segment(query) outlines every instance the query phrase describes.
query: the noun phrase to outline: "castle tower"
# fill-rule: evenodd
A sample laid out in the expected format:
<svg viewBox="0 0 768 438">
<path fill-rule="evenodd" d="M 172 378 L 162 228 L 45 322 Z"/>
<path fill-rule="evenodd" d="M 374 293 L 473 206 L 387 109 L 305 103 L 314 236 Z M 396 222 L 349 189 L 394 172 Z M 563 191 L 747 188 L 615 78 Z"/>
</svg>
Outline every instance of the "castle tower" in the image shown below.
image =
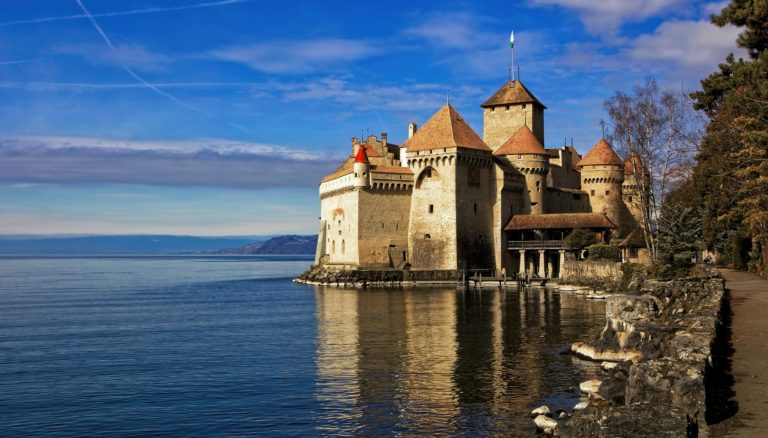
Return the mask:
<svg viewBox="0 0 768 438">
<path fill-rule="evenodd" d="M 622 193 L 623 201 L 631 215 L 637 223 L 642 223 L 642 200 L 641 195 L 642 191 L 650 182 L 650 177 L 638 154 L 632 151 L 624 164 L 624 182 L 622 186 Z"/>
<path fill-rule="evenodd" d="M 592 211 L 596 213 L 605 213 L 610 220 L 618 227 L 618 236 L 629 230 L 623 230 L 622 209 L 623 204 L 622 197 L 622 185 L 624 181 L 624 163 L 605 139 L 601 139 L 584 157 L 579 163 L 581 170 L 581 180 L 582 190 L 587 192 Z"/>
<path fill-rule="evenodd" d="M 525 175 L 526 181 L 528 198 L 525 203 L 529 208 L 528 214 L 542 214 L 546 213 L 544 194 L 546 190 L 546 181 L 549 170 L 549 158 L 544 148 L 538 139 L 527 125 L 522 125 L 493 154 L 497 156 L 503 156 L 518 170 Z"/>
<path fill-rule="evenodd" d="M 365 149 L 365 145 L 361 144 L 358 149 L 353 165 L 354 179 L 354 188 L 366 188 L 370 187 L 370 162 Z"/>
<path fill-rule="evenodd" d="M 488 268 L 493 266 L 493 247 L 494 237 L 491 206 L 495 191 L 495 177 L 491 150 L 451 105 L 445 105 L 438 111 L 401 146 L 407 149 L 407 163 L 416 178 L 411 201 L 408 243 L 411 265 L 414 270 L 455 270 L 465 268 Z"/>
<path fill-rule="evenodd" d="M 481 106 L 484 112 L 483 141 L 495 151 L 511 137 L 521 126 L 528 126 L 540 144 L 544 145 L 544 112 L 546 108 L 518 79 L 507 83 L 503 86 L 485 102 Z"/>
</svg>

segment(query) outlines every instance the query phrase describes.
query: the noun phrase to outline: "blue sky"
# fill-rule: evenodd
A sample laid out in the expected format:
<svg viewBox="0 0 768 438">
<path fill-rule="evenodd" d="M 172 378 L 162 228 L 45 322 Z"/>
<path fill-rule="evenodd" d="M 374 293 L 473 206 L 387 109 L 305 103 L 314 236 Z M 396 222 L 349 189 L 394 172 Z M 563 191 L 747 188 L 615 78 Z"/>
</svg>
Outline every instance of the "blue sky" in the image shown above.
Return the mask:
<svg viewBox="0 0 768 438">
<path fill-rule="evenodd" d="M 410 120 L 421 124 L 445 102 L 446 95 L 479 134 L 483 131 L 480 104 L 506 81 L 510 61 L 509 32 L 515 30 L 516 58 L 524 84 L 549 108 L 545 114 L 545 146 L 556 147 L 567 137 L 584 153 L 599 139 L 604 99 L 653 75 L 665 87 L 693 89 L 730 52 L 742 53 L 735 49 L 736 28 L 718 28 L 708 23 L 709 14 L 719 12 L 724 2 L 591 0 L 391 2 L 269 2 L 250 0 L 120 0 L 4 0 L 0 8 L 0 234 L 49 234 L 54 233 L 243 235 L 315 232 L 319 207 L 316 184 L 348 154 L 351 136 L 388 132 L 391 143 L 404 141 Z"/>
</svg>

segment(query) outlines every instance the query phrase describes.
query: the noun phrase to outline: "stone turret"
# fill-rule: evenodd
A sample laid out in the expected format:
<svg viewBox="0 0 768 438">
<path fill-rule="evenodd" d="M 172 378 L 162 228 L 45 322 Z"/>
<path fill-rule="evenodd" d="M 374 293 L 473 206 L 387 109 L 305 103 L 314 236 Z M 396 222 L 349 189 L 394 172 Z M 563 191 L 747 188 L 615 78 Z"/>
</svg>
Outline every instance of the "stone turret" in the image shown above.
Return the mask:
<svg viewBox="0 0 768 438">
<path fill-rule="evenodd" d="M 502 145 L 495 151 L 494 155 L 503 157 L 519 171 L 525 175 L 528 195 L 527 205 L 531 214 L 542 214 L 546 213 L 544 195 L 546 191 L 546 182 L 549 169 L 549 156 L 542 145 L 527 125 L 523 125 Z"/>
<path fill-rule="evenodd" d="M 370 187 L 370 162 L 367 155 L 365 144 L 359 146 L 353 165 L 354 179 L 354 187 L 359 188 L 366 188 Z"/>
<path fill-rule="evenodd" d="M 647 187 L 650 182 L 650 177 L 638 153 L 632 152 L 624 163 L 624 181 L 622 187 L 622 192 L 623 200 L 631 215 L 637 223 L 642 223 L 642 200 L 640 196 L 643 188 L 641 184 Z"/>
<path fill-rule="evenodd" d="M 579 163 L 581 170 L 581 180 L 582 190 L 587 191 L 592 211 L 605 213 L 612 222 L 618 226 L 618 236 L 625 231 L 622 226 L 622 185 L 624 181 L 624 163 L 605 139 L 601 139 L 584 157 Z"/>
<path fill-rule="evenodd" d="M 519 81 L 519 80 L 508 82 L 481 105 L 484 113 L 483 141 L 495 151 L 500 147 L 519 129 L 523 126 L 528 126 L 540 144 L 544 145 L 544 111 L 546 107 Z"/>
</svg>

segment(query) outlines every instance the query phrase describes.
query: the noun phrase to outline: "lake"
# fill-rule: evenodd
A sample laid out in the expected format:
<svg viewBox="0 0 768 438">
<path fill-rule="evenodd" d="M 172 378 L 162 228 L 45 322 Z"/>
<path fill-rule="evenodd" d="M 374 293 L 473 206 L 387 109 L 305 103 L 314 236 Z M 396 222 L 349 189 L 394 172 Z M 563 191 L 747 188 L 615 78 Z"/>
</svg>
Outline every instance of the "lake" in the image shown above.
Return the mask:
<svg viewBox="0 0 768 438">
<path fill-rule="evenodd" d="M 574 358 L 566 352 L 572 342 L 592 338 L 604 325 L 604 304 L 549 289 L 458 292 L 453 288 L 373 289 L 357 290 L 292 284 L 291 279 L 309 266 L 312 257 L 245 256 L 0 256 L 0 436 L 141 436 L 487 435 L 530 435 L 535 431 L 527 412 L 541 404 L 566 409 L 578 402 L 578 383 L 598 375 L 598 365 Z"/>
</svg>

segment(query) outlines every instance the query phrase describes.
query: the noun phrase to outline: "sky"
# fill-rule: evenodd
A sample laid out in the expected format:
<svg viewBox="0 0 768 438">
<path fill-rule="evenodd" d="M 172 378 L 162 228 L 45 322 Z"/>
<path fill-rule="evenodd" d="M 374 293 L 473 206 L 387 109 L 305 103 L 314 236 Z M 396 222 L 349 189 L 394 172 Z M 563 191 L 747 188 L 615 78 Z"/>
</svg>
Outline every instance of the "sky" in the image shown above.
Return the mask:
<svg viewBox="0 0 768 438">
<path fill-rule="evenodd" d="M 481 135 L 483 129 L 480 104 L 507 81 L 510 63 L 509 32 L 515 31 L 515 62 L 523 82 L 545 105 L 545 147 L 559 147 L 567 137 L 584 154 L 600 138 L 604 99 L 653 77 L 665 88 L 693 90 L 730 52 L 745 56 L 734 44 L 740 29 L 710 25 L 709 16 L 721 10 L 725 2 L 673 0 L 566 0 L 387 2 L 216 0 L 3 0 L 0 4 L 0 234 L 123 234 L 254 235 L 317 232 L 319 210 L 318 185 L 322 176 L 333 171 L 350 152 L 351 137 L 387 132 L 391 143 L 402 143 L 410 121 L 422 124 L 448 100 Z"/>
</svg>

